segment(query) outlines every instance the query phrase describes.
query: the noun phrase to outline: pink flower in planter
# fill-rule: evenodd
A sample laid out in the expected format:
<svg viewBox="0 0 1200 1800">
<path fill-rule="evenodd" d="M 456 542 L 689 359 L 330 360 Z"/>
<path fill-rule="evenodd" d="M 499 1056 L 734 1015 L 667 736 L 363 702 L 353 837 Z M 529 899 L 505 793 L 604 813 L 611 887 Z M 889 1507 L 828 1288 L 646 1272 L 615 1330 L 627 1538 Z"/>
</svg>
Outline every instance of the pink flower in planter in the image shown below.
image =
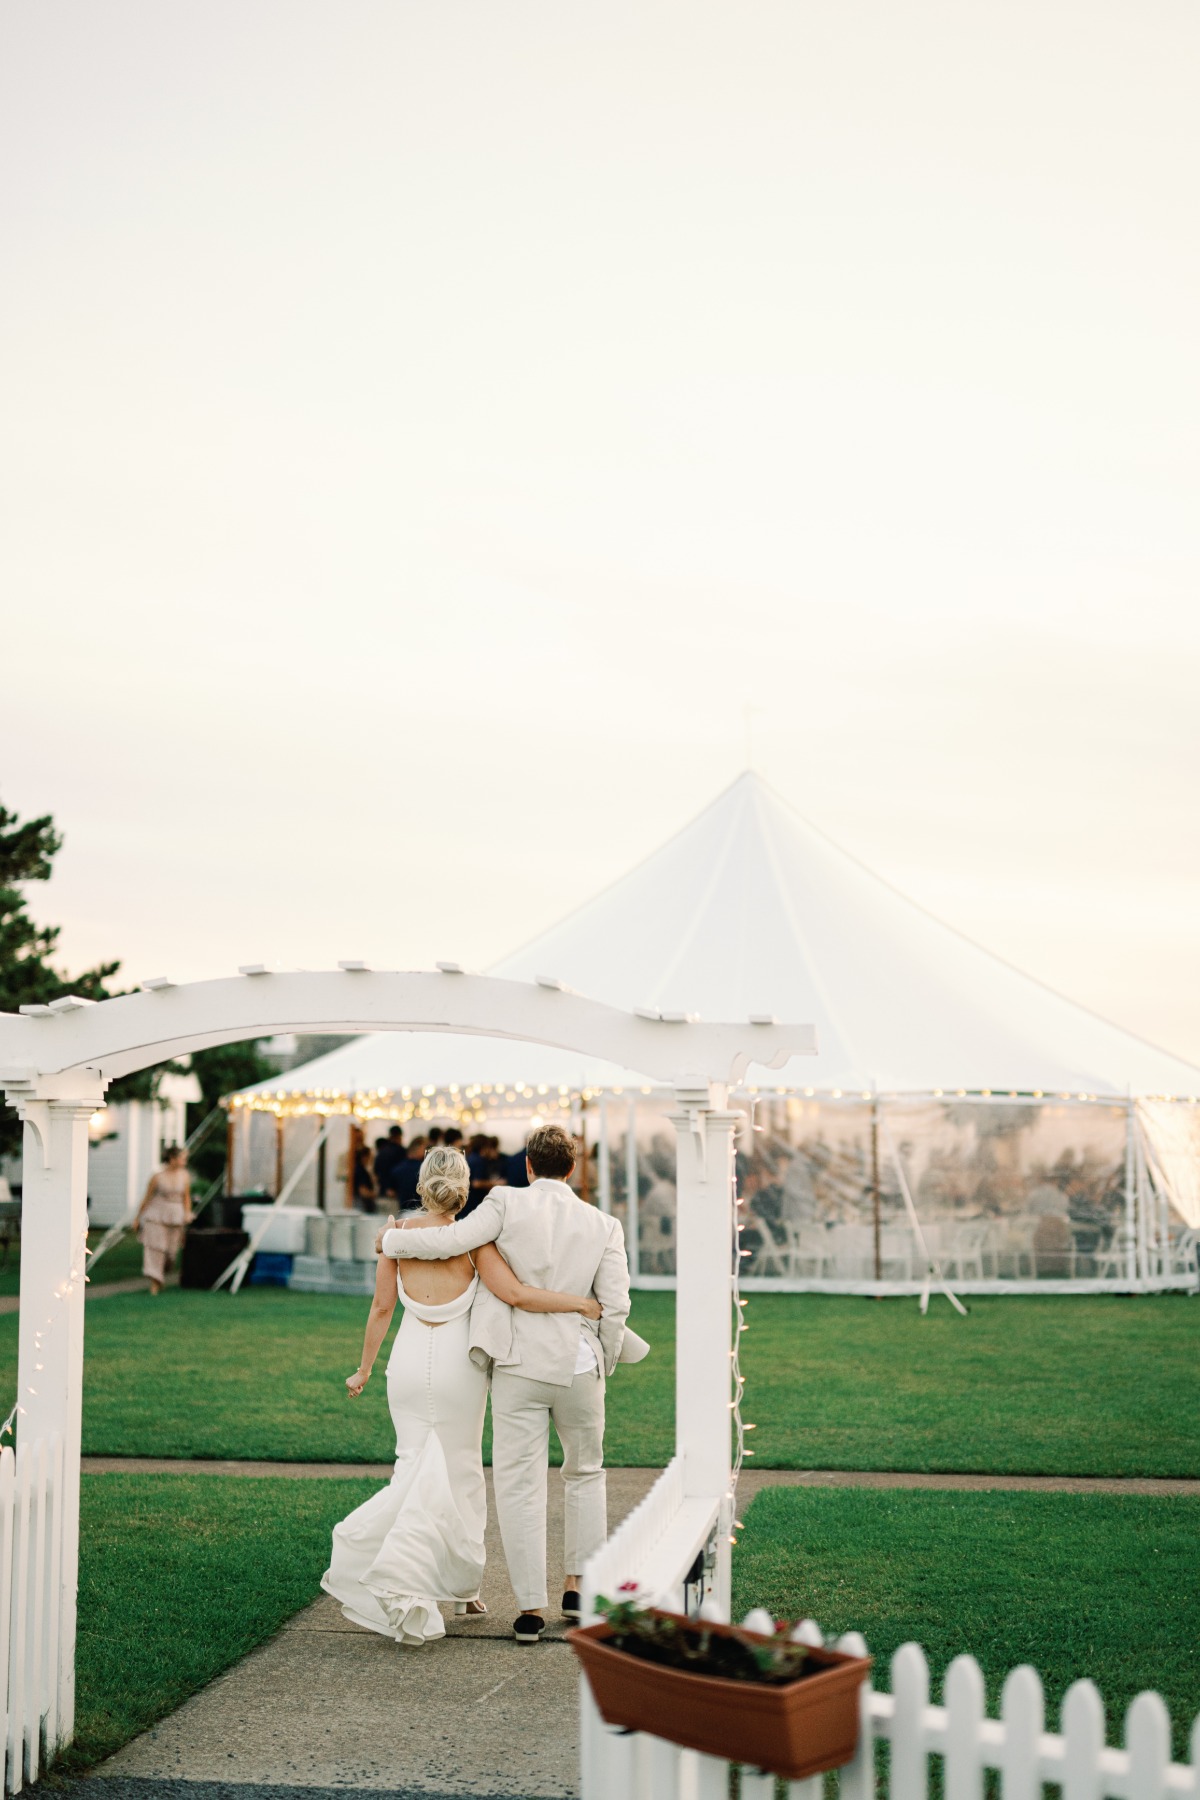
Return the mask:
<svg viewBox="0 0 1200 1800">
<path fill-rule="evenodd" d="M 625 1593 L 632 1593 L 637 1591 L 639 1584 L 635 1581 L 626 1581 L 619 1585 L 618 1592 Z"/>
</svg>

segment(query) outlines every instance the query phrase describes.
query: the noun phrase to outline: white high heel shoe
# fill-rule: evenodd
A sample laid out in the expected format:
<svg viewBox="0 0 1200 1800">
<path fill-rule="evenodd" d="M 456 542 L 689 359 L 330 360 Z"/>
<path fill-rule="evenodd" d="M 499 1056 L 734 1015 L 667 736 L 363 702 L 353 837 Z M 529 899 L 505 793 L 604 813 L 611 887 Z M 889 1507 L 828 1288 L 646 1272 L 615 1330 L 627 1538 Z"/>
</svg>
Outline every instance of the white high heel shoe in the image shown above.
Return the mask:
<svg viewBox="0 0 1200 1800">
<path fill-rule="evenodd" d="M 469 1616 L 470 1617 L 483 1616 L 487 1614 L 487 1607 L 480 1599 L 476 1598 L 468 1601 L 455 1601 L 453 1610 L 455 1617 Z"/>
</svg>

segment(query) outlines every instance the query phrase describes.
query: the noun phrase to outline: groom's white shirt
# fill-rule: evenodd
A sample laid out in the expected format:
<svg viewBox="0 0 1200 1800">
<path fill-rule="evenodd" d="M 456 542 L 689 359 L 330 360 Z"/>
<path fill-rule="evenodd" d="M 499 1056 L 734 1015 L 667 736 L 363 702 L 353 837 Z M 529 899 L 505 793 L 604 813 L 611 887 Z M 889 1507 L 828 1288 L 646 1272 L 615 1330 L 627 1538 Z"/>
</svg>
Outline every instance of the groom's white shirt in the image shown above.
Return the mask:
<svg viewBox="0 0 1200 1800">
<path fill-rule="evenodd" d="M 575 1377 L 581 1330 L 591 1335 L 603 1373 L 611 1374 L 618 1360 L 630 1305 L 629 1274 L 621 1222 L 579 1199 L 566 1183 L 541 1177 L 526 1188 L 495 1187 L 470 1217 L 449 1225 L 408 1231 L 392 1228 L 383 1234 L 383 1253 L 394 1258 L 440 1260 L 495 1242 L 517 1277 L 529 1285 L 585 1296 L 594 1293 L 604 1310 L 598 1325 L 574 1313 L 533 1313 L 507 1307 L 481 1283 L 471 1313 L 471 1355 L 477 1363 L 516 1370 L 528 1378 L 567 1388 Z"/>
</svg>

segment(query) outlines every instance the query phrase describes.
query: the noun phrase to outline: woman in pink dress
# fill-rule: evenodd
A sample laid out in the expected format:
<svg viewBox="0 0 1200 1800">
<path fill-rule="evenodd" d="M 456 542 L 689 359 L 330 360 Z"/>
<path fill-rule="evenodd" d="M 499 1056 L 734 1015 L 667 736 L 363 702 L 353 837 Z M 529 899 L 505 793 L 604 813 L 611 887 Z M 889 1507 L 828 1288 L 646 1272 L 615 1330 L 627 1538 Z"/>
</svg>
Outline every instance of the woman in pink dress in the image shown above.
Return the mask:
<svg viewBox="0 0 1200 1800">
<path fill-rule="evenodd" d="M 164 1166 L 151 1177 L 134 1225 L 143 1247 L 143 1274 L 149 1278 L 151 1295 L 158 1296 L 182 1247 L 187 1227 L 192 1218 L 191 1192 L 186 1149 L 171 1144 L 164 1150 Z"/>
</svg>

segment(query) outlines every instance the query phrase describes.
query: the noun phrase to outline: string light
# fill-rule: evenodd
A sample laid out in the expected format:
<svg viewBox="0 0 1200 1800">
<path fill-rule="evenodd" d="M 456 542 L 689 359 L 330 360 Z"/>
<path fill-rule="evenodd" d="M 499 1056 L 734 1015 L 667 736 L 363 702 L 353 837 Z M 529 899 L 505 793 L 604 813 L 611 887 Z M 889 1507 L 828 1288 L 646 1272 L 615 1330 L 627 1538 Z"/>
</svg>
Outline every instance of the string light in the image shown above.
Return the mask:
<svg viewBox="0 0 1200 1800">
<path fill-rule="evenodd" d="M 53 1300 L 63 1300 L 73 1293 L 80 1278 L 79 1266 L 90 1253 L 87 1244 L 87 1228 L 85 1223 L 82 1234 L 82 1241 L 77 1247 L 73 1257 L 68 1280 L 53 1291 Z M 29 1416 L 18 1397 L 0 1426 L 0 1440 L 13 1433 L 14 1420 Z M 42 1356 L 44 1352 L 44 1335 L 55 1325 L 55 1316 L 52 1312 L 46 1319 L 44 1325 L 34 1330 L 33 1339 L 35 1357 Z M 39 1390 L 28 1384 L 25 1391 L 29 1397 L 40 1398 Z M 34 1361 L 33 1372 L 44 1372 L 45 1366 L 44 1361 Z"/>
<path fill-rule="evenodd" d="M 738 1216 L 746 1202 L 738 1193 L 736 1146 L 731 1173 L 732 1218 L 734 1229 L 731 1235 L 732 1263 L 732 1292 L 734 1332 L 730 1357 L 733 1396 L 730 1403 L 735 1439 L 729 1498 L 734 1527 L 741 1528 L 741 1521 L 736 1518 L 737 1487 L 745 1457 L 755 1454 L 745 1446 L 745 1433 L 756 1427 L 744 1421 L 741 1410 L 745 1381 L 740 1365 L 740 1339 L 747 1326 L 743 1317 L 749 1301 L 740 1293 L 740 1264 L 753 1253 L 741 1249 L 739 1239 L 744 1228 Z M 749 1116 L 742 1115 L 751 1132 L 757 1128 L 755 1116 L 757 1097 L 751 1095 Z M 730 1547 L 736 1547 L 739 1538 L 732 1532 L 729 1537 Z"/>
</svg>

